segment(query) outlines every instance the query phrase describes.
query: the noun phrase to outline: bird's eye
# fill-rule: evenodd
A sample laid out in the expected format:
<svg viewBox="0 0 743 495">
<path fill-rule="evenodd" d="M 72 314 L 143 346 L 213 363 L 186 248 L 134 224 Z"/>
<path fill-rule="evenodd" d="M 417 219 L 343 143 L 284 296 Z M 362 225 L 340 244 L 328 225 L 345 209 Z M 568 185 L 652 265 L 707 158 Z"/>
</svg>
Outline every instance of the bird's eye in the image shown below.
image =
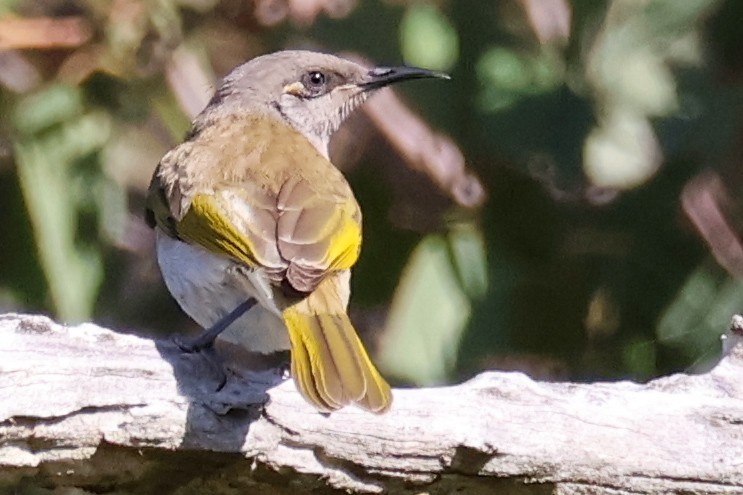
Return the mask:
<svg viewBox="0 0 743 495">
<path fill-rule="evenodd" d="M 306 76 L 306 82 L 309 89 L 321 89 L 325 84 L 326 80 L 326 76 L 322 72 L 316 71 L 310 71 Z"/>
</svg>

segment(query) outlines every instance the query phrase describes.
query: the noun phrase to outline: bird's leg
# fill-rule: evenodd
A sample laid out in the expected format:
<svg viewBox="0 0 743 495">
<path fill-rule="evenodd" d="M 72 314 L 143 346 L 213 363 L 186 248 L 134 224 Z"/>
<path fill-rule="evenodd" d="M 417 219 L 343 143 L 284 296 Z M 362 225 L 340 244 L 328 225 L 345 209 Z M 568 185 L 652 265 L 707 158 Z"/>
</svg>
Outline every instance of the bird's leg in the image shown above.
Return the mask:
<svg viewBox="0 0 743 495">
<path fill-rule="evenodd" d="M 212 326 L 193 339 L 182 339 L 175 336 L 174 341 L 183 352 L 192 353 L 200 351 L 209 347 L 213 344 L 218 335 L 228 328 L 231 324 L 254 306 L 257 302 L 256 298 L 250 297 L 217 322 Z"/>
</svg>

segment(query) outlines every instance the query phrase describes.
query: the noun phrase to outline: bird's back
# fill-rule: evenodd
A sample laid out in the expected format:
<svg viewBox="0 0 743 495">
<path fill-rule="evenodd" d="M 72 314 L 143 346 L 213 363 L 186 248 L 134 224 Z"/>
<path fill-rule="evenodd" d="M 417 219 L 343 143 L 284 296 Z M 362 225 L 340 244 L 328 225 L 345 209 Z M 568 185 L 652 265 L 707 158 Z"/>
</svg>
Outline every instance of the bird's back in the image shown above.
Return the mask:
<svg viewBox="0 0 743 495">
<path fill-rule="evenodd" d="M 302 135 L 287 124 L 267 115 L 248 115 L 229 115 L 204 127 L 192 135 L 190 140 L 182 144 L 166 156 L 161 163 L 162 173 L 174 173 L 181 177 L 180 182 L 187 181 L 195 193 L 221 186 L 238 187 L 243 184 L 258 183 L 268 192 L 277 196 L 283 184 L 290 180 L 304 180 L 317 189 L 317 193 L 326 197 L 339 195 L 345 197 L 353 195 L 342 173 Z M 188 154 L 189 170 L 182 170 L 180 165 L 184 161 L 178 158 Z"/>
</svg>

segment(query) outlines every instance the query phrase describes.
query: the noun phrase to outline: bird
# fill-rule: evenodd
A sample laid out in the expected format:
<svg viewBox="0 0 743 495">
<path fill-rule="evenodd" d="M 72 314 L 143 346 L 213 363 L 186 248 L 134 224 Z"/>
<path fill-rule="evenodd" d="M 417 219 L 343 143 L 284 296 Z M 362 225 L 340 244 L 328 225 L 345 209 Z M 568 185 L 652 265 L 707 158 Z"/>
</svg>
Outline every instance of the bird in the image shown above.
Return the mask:
<svg viewBox="0 0 743 495">
<path fill-rule="evenodd" d="M 331 54 L 301 50 L 286 50 L 259 56 L 239 65 L 222 79 L 209 103 L 195 118 L 183 142 L 167 152 L 156 166 L 146 198 L 146 221 L 155 231 L 157 261 L 166 286 L 183 311 L 206 330 L 196 338 L 180 346 L 189 353 L 211 346 L 221 331 L 238 332 L 251 351 L 266 354 L 290 349 L 290 372 L 301 395 L 320 412 L 329 413 L 351 404 L 376 414 L 388 411 L 392 402 L 392 390 L 370 359 L 347 314 L 351 269 L 359 257 L 362 241 L 362 211 L 345 177 L 330 161 L 328 150 L 330 138 L 349 114 L 378 89 L 405 80 L 425 78 L 449 78 L 441 72 L 406 66 L 370 68 Z"/>
</svg>

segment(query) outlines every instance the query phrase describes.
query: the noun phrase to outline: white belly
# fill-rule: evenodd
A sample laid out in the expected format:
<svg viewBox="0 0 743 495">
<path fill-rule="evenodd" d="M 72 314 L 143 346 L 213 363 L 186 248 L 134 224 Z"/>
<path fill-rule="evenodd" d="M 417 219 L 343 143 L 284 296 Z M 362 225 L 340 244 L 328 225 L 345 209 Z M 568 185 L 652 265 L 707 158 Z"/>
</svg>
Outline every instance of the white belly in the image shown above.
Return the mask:
<svg viewBox="0 0 743 495">
<path fill-rule="evenodd" d="M 204 249 L 173 239 L 157 229 L 157 258 L 166 286 L 183 310 L 202 327 L 208 328 L 221 319 L 249 297 L 255 297 L 260 302 L 237 320 L 222 334 L 223 338 L 241 345 L 254 352 L 266 353 L 289 349 L 288 333 L 271 298 L 272 294 L 259 273 L 246 274 L 232 261 L 212 254 Z"/>
</svg>

